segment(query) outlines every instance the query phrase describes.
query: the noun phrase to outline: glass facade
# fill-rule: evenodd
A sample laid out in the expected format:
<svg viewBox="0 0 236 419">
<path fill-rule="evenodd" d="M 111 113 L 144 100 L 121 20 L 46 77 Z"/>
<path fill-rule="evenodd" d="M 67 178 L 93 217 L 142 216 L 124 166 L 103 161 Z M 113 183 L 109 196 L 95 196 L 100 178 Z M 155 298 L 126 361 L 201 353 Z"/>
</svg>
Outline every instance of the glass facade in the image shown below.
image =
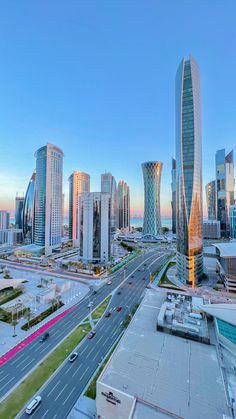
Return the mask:
<svg viewBox="0 0 236 419">
<path fill-rule="evenodd" d="M 234 204 L 234 165 L 233 150 L 227 155 L 225 155 L 225 149 L 221 149 L 216 152 L 215 160 L 216 164 L 216 202 L 217 218 L 220 222 L 221 226 L 221 235 L 224 237 L 229 237 L 230 231 L 230 227 L 229 214 L 230 206 Z"/>
<path fill-rule="evenodd" d="M 236 240 L 236 205 L 231 205 L 230 208 L 230 237 L 235 240 Z"/>
<path fill-rule="evenodd" d="M 236 328 L 235 326 L 220 319 L 216 319 L 219 333 L 227 339 L 231 341 L 235 346 L 236 344 Z"/>
<path fill-rule="evenodd" d="M 114 176 L 110 173 L 103 173 L 105 174 L 101 174 L 101 192 L 104 193 L 109 193 L 111 197 L 111 231 L 115 231 L 118 226 L 118 202 L 117 185 Z"/>
<path fill-rule="evenodd" d="M 123 180 L 118 182 L 118 217 L 119 221 L 118 225 L 119 229 L 126 229 L 130 230 L 130 194 L 129 187 Z"/>
<path fill-rule="evenodd" d="M 216 220 L 216 191 L 215 184 L 216 184 L 215 180 L 208 183 L 205 188 L 206 194 L 206 199 L 208 215 L 208 220 Z"/>
<path fill-rule="evenodd" d="M 154 161 L 146 162 L 142 164 L 143 177 L 144 183 L 144 211 L 143 232 L 144 236 L 146 234 L 156 235 L 160 234 L 161 230 L 161 225 L 160 202 L 160 187 L 163 162 Z"/>
<path fill-rule="evenodd" d="M 188 283 L 194 286 L 203 272 L 202 241 L 202 176 L 201 123 L 200 84 L 199 70 L 196 61 L 190 56 L 189 60 L 182 60 L 176 75 L 176 223 L 177 245 L 177 274 L 180 280 Z"/>
<path fill-rule="evenodd" d="M 24 201 L 24 197 L 16 197 L 15 204 L 15 228 L 18 229 L 22 229 L 22 223 L 23 211 Z"/>
<path fill-rule="evenodd" d="M 172 209 L 172 230 L 173 234 L 176 234 L 176 161 L 173 157 L 172 160 L 172 169 L 171 173 L 172 181 L 171 183 L 172 197 L 171 205 Z"/>
<path fill-rule="evenodd" d="M 23 239 L 25 243 L 25 244 L 29 244 L 33 243 L 34 239 L 34 217 L 35 195 L 35 188 L 36 172 L 33 172 L 26 193 L 24 201 L 23 210 L 22 222 L 23 224 Z"/>
<path fill-rule="evenodd" d="M 69 239 L 75 241 L 79 240 L 79 198 L 82 192 L 90 192 L 90 177 L 87 173 L 76 171 L 74 171 L 68 180 L 69 182 Z"/>
</svg>

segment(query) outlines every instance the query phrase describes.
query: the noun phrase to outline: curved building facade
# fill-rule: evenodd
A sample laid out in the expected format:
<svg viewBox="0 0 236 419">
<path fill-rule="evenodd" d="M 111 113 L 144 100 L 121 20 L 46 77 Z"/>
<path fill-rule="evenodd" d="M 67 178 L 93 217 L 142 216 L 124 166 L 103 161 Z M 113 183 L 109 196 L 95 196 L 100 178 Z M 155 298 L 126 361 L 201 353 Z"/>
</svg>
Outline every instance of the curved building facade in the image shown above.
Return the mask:
<svg viewBox="0 0 236 419">
<path fill-rule="evenodd" d="M 25 197 L 24 202 L 22 214 L 23 239 L 26 244 L 30 244 L 33 243 L 34 237 L 34 208 L 35 186 L 36 174 L 34 171 L 29 182 Z"/>
<path fill-rule="evenodd" d="M 182 59 L 176 75 L 176 223 L 177 245 L 177 274 L 180 280 L 194 286 L 203 272 L 202 239 L 202 153 L 201 114 L 200 89 L 200 82 L 199 69 L 195 60 L 190 56 L 189 60 Z"/>
<path fill-rule="evenodd" d="M 163 165 L 162 162 L 154 161 L 142 163 L 142 167 L 144 184 L 144 213 L 143 230 L 143 234 L 149 234 L 156 235 L 160 234 L 161 230 L 161 225 L 160 202 L 160 189 L 162 169 Z"/>
</svg>

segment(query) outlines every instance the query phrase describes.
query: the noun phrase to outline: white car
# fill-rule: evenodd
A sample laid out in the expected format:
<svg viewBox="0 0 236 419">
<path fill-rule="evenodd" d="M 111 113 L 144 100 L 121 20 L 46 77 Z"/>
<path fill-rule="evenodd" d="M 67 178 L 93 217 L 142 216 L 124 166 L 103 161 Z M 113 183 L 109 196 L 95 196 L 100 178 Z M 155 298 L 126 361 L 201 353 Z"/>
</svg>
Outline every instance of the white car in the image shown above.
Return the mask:
<svg viewBox="0 0 236 419">
<path fill-rule="evenodd" d="M 107 283 L 107 285 L 111 285 L 112 283 L 112 281 L 110 279 Z"/>
<path fill-rule="evenodd" d="M 89 302 L 88 306 L 86 307 L 90 308 L 93 307 L 94 303 L 93 302 Z"/>
<path fill-rule="evenodd" d="M 35 412 L 35 410 L 41 402 L 42 398 L 41 396 L 37 396 L 35 397 L 34 397 L 26 408 L 26 412 L 29 416 L 34 410 Z"/>
</svg>

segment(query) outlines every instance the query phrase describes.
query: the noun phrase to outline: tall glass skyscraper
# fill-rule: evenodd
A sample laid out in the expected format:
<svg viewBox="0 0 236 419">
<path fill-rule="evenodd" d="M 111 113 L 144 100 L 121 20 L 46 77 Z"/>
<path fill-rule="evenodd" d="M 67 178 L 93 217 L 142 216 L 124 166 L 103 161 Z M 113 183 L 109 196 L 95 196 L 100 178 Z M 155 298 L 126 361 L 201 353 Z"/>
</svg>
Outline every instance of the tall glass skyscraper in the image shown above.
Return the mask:
<svg viewBox="0 0 236 419">
<path fill-rule="evenodd" d="M 172 180 L 171 184 L 172 196 L 171 206 L 172 208 L 172 230 L 173 234 L 176 234 L 176 159 L 172 158 L 172 165 L 171 176 Z"/>
<path fill-rule="evenodd" d="M 206 198 L 208 214 L 208 220 L 216 220 L 216 191 L 215 184 L 216 184 L 215 180 L 208 183 L 205 188 L 206 192 Z"/>
<path fill-rule="evenodd" d="M 230 208 L 230 235 L 231 239 L 232 239 L 236 240 L 236 205 L 231 205 Z"/>
<path fill-rule="evenodd" d="M 33 173 L 29 182 L 27 190 L 25 196 L 23 208 L 23 214 L 22 218 L 23 226 L 23 239 L 26 244 L 28 244 L 33 243 L 34 237 L 34 223 L 35 193 L 35 188 L 36 172 L 33 172 Z"/>
<path fill-rule="evenodd" d="M 129 186 L 122 179 L 118 184 L 118 225 L 119 229 L 131 230 L 130 229 L 130 193 Z"/>
<path fill-rule="evenodd" d="M 15 228 L 18 229 L 22 229 L 22 220 L 24 201 L 24 197 L 22 197 L 16 196 L 15 201 Z"/>
<path fill-rule="evenodd" d="M 90 175 L 86 173 L 78 171 L 74 171 L 68 179 L 69 183 L 69 239 L 73 241 L 73 246 L 79 246 L 79 200 L 81 193 L 90 192 Z"/>
<path fill-rule="evenodd" d="M 160 202 L 160 187 L 163 162 L 153 161 L 148 162 L 142 163 L 142 167 L 144 184 L 144 213 L 143 230 L 143 234 L 149 234 L 156 235 L 160 234 L 161 230 L 161 225 Z"/>
<path fill-rule="evenodd" d="M 46 145 L 35 152 L 36 160 L 36 172 L 35 195 L 35 218 L 34 239 L 34 243 L 45 248 L 45 254 L 50 256 L 53 248 L 58 247 L 61 243 L 62 206 L 62 182 L 63 160 L 63 153 L 61 149 L 56 146 L 51 144 Z"/>
<path fill-rule="evenodd" d="M 116 181 L 114 177 L 111 173 L 105 173 L 101 174 L 101 192 L 104 193 L 109 193 L 111 198 L 111 231 L 114 232 L 118 226 L 118 199 L 117 186 Z"/>
<path fill-rule="evenodd" d="M 215 160 L 216 164 L 216 200 L 217 218 L 220 222 L 221 226 L 221 235 L 224 237 L 228 237 L 230 233 L 230 227 L 229 214 L 230 206 L 234 204 L 234 165 L 233 150 L 225 156 L 225 149 L 221 149 L 216 152 Z"/>
<path fill-rule="evenodd" d="M 202 141 L 201 126 L 201 113 L 200 84 L 199 67 L 191 55 L 188 60 L 182 59 L 176 75 L 176 216 L 177 252 L 177 274 L 180 280 L 190 284 L 194 287 L 203 272 L 202 239 L 202 224 L 203 220 L 202 211 L 202 154 L 201 145 Z"/>
</svg>

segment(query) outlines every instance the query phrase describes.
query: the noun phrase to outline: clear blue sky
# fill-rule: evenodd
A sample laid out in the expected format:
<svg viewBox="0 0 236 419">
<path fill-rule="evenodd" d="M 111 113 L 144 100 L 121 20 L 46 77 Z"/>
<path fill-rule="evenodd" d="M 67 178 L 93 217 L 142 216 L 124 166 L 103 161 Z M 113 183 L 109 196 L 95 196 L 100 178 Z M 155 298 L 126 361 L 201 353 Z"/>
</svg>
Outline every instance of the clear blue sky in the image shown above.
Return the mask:
<svg viewBox="0 0 236 419">
<path fill-rule="evenodd" d="M 123 178 L 131 187 L 132 208 L 136 212 L 142 208 L 143 198 L 143 186 L 141 170 L 141 162 L 148 160 L 161 160 L 164 164 L 161 200 L 163 214 L 170 214 L 170 179 L 171 159 L 175 149 L 174 118 L 174 86 L 176 69 L 182 57 L 192 53 L 198 62 L 201 69 L 203 130 L 203 184 L 214 177 L 214 155 L 216 150 L 224 147 L 228 150 L 234 147 L 236 136 L 236 0 L 93 0 L 37 0 L 14 0 L 1 2 L 0 28 L 0 208 L 13 209 L 15 192 L 24 192 L 35 165 L 34 151 L 47 142 L 54 143 L 62 148 L 65 154 L 64 165 L 64 180 L 66 193 L 69 174 L 76 169 L 85 171 L 91 174 L 93 190 L 100 190 L 100 173 L 106 170 L 112 172 L 117 180 Z"/>
</svg>

